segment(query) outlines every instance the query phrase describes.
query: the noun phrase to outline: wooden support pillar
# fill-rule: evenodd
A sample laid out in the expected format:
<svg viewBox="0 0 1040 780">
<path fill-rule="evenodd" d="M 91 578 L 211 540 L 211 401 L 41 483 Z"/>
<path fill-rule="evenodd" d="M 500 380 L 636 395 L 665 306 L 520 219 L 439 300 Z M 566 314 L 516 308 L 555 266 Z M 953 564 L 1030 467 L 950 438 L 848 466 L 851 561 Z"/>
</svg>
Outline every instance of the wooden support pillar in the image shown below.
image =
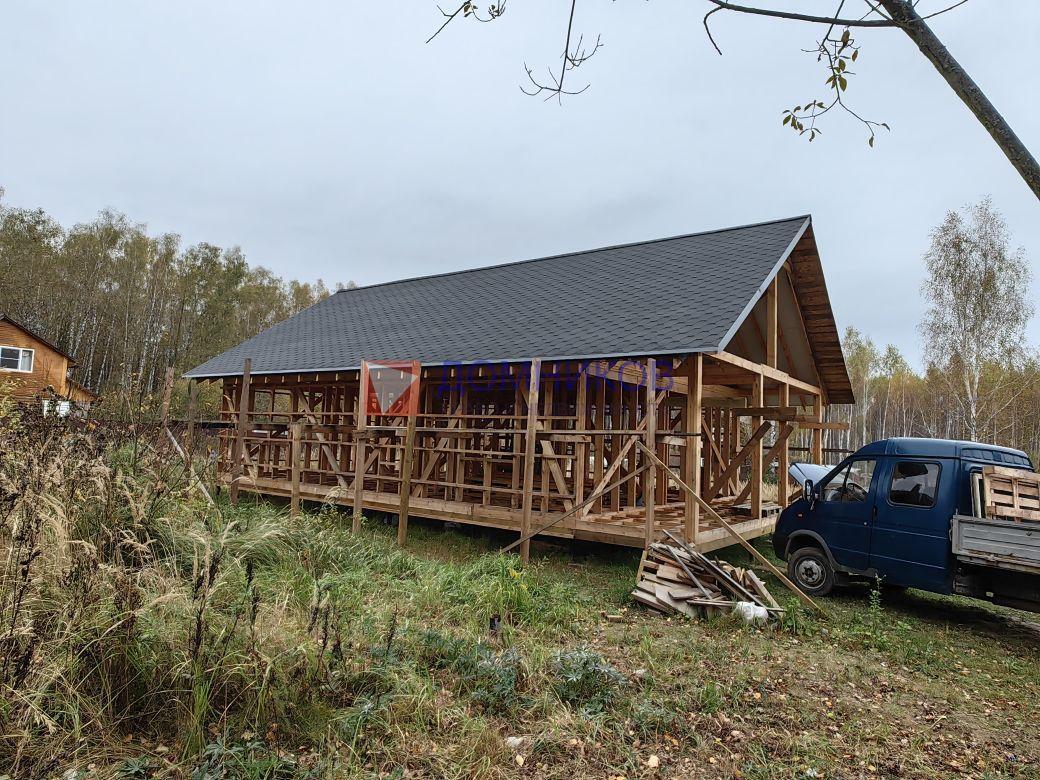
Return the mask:
<svg viewBox="0 0 1040 780">
<path fill-rule="evenodd" d="M 525 436 L 524 476 L 523 483 L 521 536 L 523 540 L 520 546 L 521 559 L 526 562 L 530 554 L 530 540 L 526 538 L 530 532 L 534 497 L 536 441 L 538 422 L 538 409 L 541 367 L 541 358 L 536 358 L 531 361 L 531 369 L 527 399 L 527 422 Z"/>
<path fill-rule="evenodd" d="M 302 454 L 302 422 L 293 422 L 290 427 L 291 435 L 290 453 L 291 475 L 291 507 L 290 512 L 292 517 L 298 516 L 300 509 L 301 470 Z"/>
<path fill-rule="evenodd" d="M 409 415 L 406 426 L 405 439 L 400 475 L 400 501 L 398 517 L 397 542 L 399 546 L 404 546 L 406 541 L 410 504 L 414 449 L 414 443 L 416 431 L 416 415 Z"/>
<path fill-rule="evenodd" d="M 655 358 L 647 358 L 646 414 L 645 442 L 646 447 L 649 452 L 656 452 L 657 414 L 657 367 Z M 655 531 L 655 517 L 656 477 L 657 467 L 655 466 L 644 473 L 643 486 L 643 496 L 646 520 L 645 525 L 645 546 L 647 550 L 654 541 Z"/>
<path fill-rule="evenodd" d="M 366 451 L 365 442 L 367 422 L 367 414 L 366 393 L 368 382 L 368 365 L 363 361 L 359 374 L 359 389 L 356 428 L 354 433 L 355 449 L 355 472 L 352 529 L 355 533 L 360 532 L 363 513 L 363 503 Z"/>
<path fill-rule="evenodd" d="M 588 445 L 582 440 L 575 445 L 575 460 L 572 468 L 574 479 L 575 504 L 579 505 L 584 501 L 588 463 Z M 579 367 L 579 373 L 577 381 L 575 409 L 577 430 L 585 430 L 587 426 L 587 401 L 588 375 L 584 367 Z"/>
<path fill-rule="evenodd" d="M 778 277 L 774 277 L 770 283 L 766 295 L 766 361 L 767 365 L 773 368 L 777 368 L 778 352 Z"/>
<path fill-rule="evenodd" d="M 812 431 L 812 458 L 814 463 L 819 464 L 823 464 L 823 432 L 822 428 L 814 428 Z M 824 416 L 824 412 L 822 400 L 822 395 L 816 395 L 814 401 L 814 419 L 818 422 L 823 422 Z"/>
<path fill-rule="evenodd" d="M 687 370 L 688 388 L 685 414 L 686 432 L 697 434 L 686 438 L 684 480 L 699 495 L 701 488 L 701 468 L 702 428 L 703 356 L 698 352 L 687 359 Z M 684 495 L 684 540 L 695 547 L 698 543 L 700 508 L 699 504 L 689 495 Z"/>
<path fill-rule="evenodd" d="M 789 452 L 789 436 L 780 443 L 777 459 L 777 492 L 778 502 L 781 508 L 785 508 L 789 501 L 789 480 L 788 471 L 790 463 Z M 778 389 L 778 406 L 788 406 L 790 401 L 789 386 L 786 382 L 781 382 Z"/>
<path fill-rule="evenodd" d="M 761 437 L 754 444 L 751 456 L 751 475 L 750 513 L 752 518 L 760 518 L 762 514 L 763 451 L 763 443 Z M 758 372 L 754 379 L 752 405 L 761 408 L 764 404 L 764 375 Z M 751 429 L 757 429 L 762 423 L 762 417 L 751 417 Z"/>
<path fill-rule="evenodd" d="M 197 409 L 197 400 L 199 388 L 199 383 L 195 380 L 190 380 L 186 419 L 185 449 L 189 457 L 194 457 L 195 437 L 195 432 Z"/>
<path fill-rule="evenodd" d="M 238 505 L 239 484 L 244 468 L 245 452 L 246 444 L 245 439 L 249 429 L 248 425 L 252 394 L 251 389 L 251 358 L 245 358 L 238 402 L 236 431 L 232 464 L 231 484 L 229 490 L 229 495 L 232 505 Z"/>
<path fill-rule="evenodd" d="M 171 366 L 166 369 L 163 387 L 161 411 L 161 427 L 167 427 L 169 420 L 169 414 L 174 376 L 174 368 Z"/>
</svg>

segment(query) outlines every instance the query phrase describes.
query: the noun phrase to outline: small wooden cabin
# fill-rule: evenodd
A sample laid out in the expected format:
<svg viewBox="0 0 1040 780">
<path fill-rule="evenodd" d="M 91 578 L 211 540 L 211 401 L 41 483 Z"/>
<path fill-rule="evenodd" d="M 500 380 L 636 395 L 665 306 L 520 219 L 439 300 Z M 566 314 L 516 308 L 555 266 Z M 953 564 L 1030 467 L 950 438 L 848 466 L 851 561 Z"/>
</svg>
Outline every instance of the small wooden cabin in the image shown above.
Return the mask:
<svg viewBox="0 0 1040 780">
<path fill-rule="evenodd" d="M 45 404 L 44 409 L 66 414 L 73 410 L 85 410 L 97 399 L 97 395 L 72 379 L 76 361 L 71 355 L 10 317 L 0 314 L 0 392 L 6 392 L 18 402 Z"/>
<path fill-rule="evenodd" d="M 223 385 L 223 419 L 234 425 L 223 433 L 219 466 L 234 499 L 239 490 L 353 506 L 357 509 L 399 514 L 402 542 L 409 514 L 547 536 L 643 546 L 670 530 L 703 551 L 725 546 L 734 538 L 678 484 L 683 481 L 747 539 L 770 531 L 791 490 L 786 475 L 793 447 L 821 463 L 825 406 L 854 401 L 809 216 L 343 290 L 187 373 L 189 379 Z M 367 361 L 415 361 L 422 365 L 416 418 L 373 416 L 359 397 Z"/>
</svg>

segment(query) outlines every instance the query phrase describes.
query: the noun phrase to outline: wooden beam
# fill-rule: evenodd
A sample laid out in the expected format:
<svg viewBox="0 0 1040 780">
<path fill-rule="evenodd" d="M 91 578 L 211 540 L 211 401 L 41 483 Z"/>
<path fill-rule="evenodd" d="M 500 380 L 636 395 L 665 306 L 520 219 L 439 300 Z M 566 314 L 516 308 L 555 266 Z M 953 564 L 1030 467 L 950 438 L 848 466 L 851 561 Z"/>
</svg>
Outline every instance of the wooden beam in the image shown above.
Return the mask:
<svg viewBox="0 0 1040 780">
<path fill-rule="evenodd" d="M 357 403 L 357 417 L 354 435 L 355 441 L 355 468 L 352 530 L 356 533 L 360 531 L 363 513 L 364 479 L 366 470 L 365 433 L 367 422 L 366 392 L 368 383 L 368 363 L 363 360 L 359 375 L 359 389 Z"/>
<path fill-rule="evenodd" d="M 749 440 L 737 454 L 732 458 L 724 471 L 714 481 L 711 486 L 704 494 L 704 500 L 709 501 L 715 498 L 728 480 L 736 474 L 752 453 L 754 447 L 770 429 L 773 424 L 769 421 L 763 421 L 754 432 Z"/>
<path fill-rule="evenodd" d="M 773 369 L 777 368 L 778 348 L 778 276 L 775 276 L 769 284 L 766 294 L 766 332 L 765 336 L 766 364 Z"/>
<path fill-rule="evenodd" d="M 645 448 L 647 452 L 652 452 L 656 446 L 657 420 L 657 394 L 654 390 L 657 386 L 657 367 L 655 358 L 647 358 L 646 409 L 645 413 L 646 425 L 645 437 L 646 443 Z M 645 546 L 647 550 L 654 541 L 655 529 L 656 468 L 651 468 L 645 473 L 643 483 L 643 495 L 645 514 Z"/>
<path fill-rule="evenodd" d="M 526 431 L 522 507 L 521 536 L 526 537 L 530 533 L 534 496 L 534 488 L 537 428 L 538 424 L 538 408 L 541 368 L 541 358 L 534 358 L 531 362 L 531 371 L 529 387 L 527 395 L 527 424 Z M 520 546 L 520 554 L 522 561 L 528 561 L 530 554 L 530 539 L 525 539 Z"/>
<path fill-rule="evenodd" d="M 789 441 L 790 433 L 784 437 L 781 430 L 781 436 L 778 441 L 781 445 L 777 455 L 777 493 L 778 503 L 782 509 L 786 507 L 789 501 L 789 478 L 788 471 L 790 463 L 789 448 Z M 780 383 L 778 390 L 779 405 L 786 406 L 789 402 L 789 386 L 785 383 Z"/>
<path fill-rule="evenodd" d="M 703 359 L 701 353 L 690 356 L 687 366 L 687 379 L 689 391 L 686 397 L 686 426 L 688 431 L 699 432 L 702 428 L 702 375 Z M 685 480 L 695 491 L 700 492 L 702 436 L 694 436 L 688 444 L 685 457 Z M 699 504 L 687 498 L 684 503 L 684 539 L 695 547 L 698 542 L 700 510 Z"/>
<path fill-rule="evenodd" d="M 798 407 L 788 405 L 786 402 L 777 406 L 751 406 L 731 409 L 731 412 L 738 416 L 761 417 L 773 420 L 794 420 L 798 415 Z M 787 387 L 786 383 L 780 383 L 782 387 Z"/>
<path fill-rule="evenodd" d="M 761 517 L 762 501 L 762 490 L 764 473 L 763 450 L 763 441 L 760 437 L 755 443 L 751 455 L 751 473 L 750 510 L 752 518 Z M 762 406 L 764 397 L 764 376 L 760 373 L 755 377 L 752 405 Z M 762 418 L 758 416 L 753 416 L 750 421 L 752 428 L 762 424 Z"/>
<path fill-rule="evenodd" d="M 414 444 L 416 430 L 416 415 L 408 415 L 404 447 L 400 470 L 400 501 L 398 515 L 397 542 L 400 547 L 406 544 L 411 494 L 411 483 L 413 466 Z"/>
<path fill-rule="evenodd" d="M 232 479 L 228 494 L 232 504 L 237 506 L 239 493 L 239 482 L 241 478 L 245 453 L 245 437 L 248 431 L 248 423 L 251 392 L 250 388 L 251 366 L 251 358 L 245 358 L 244 363 L 238 403 L 236 433 L 232 466 Z"/>
<path fill-rule="evenodd" d="M 765 365 L 756 363 L 725 351 L 720 351 L 713 353 L 709 353 L 708 357 L 723 363 L 742 368 L 746 371 L 755 374 L 762 373 L 766 378 L 780 382 L 785 382 L 792 387 L 814 395 L 822 394 L 822 389 L 794 377 L 781 370 Z"/>
<path fill-rule="evenodd" d="M 302 449 L 302 423 L 296 421 L 290 426 L 291 436 L 290 452 L 291 472 L 291 496 L 290 513 L 292 517 L 298 516 L 300 509 L 300 492 Z"/>
<path fill-rule="evenodd" d="M 814 407 L 813 411 L 814 421 L 817 425 L 812 428 L 812 452 L 813 462 L 817 464 L 822 464 L 823 460 L 823 443 L 822 426 L 824 411 L 822 401 L 822 394 L 817 394 L 814 403 Z"/>
</svg>

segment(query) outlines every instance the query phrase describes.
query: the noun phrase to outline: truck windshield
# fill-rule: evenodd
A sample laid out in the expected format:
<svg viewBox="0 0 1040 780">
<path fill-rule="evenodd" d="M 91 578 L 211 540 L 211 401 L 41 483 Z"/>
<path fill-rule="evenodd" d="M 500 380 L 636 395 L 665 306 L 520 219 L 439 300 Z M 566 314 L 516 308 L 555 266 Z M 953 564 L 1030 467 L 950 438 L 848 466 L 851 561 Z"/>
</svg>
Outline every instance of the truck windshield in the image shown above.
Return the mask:
<svg viewBox="0 0 1040 780">
<path fill-rule="evenodd" d="M 866 501 L 868 496 L 877 460 L 871 458 L 852 461 L 823 486 L 820 494 L 823 501 L 832 502 L 844 502 L 848 503 Z"/>
</svg>

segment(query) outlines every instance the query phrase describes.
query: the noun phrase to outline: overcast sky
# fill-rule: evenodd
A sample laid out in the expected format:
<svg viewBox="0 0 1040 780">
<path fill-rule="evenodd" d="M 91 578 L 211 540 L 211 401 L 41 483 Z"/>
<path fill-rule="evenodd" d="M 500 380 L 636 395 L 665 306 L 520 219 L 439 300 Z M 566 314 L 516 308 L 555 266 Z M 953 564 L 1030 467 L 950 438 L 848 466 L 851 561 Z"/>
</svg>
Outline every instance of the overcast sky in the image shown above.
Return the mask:
<svg viewBox="0 0 1040 780">
<path fill-rule="evenodd" d="M 863 48 L 848 93 L 859 112 L 892 125 L 871 151 L 862 126 L 835 115 L 812 145 L 780 126 L 781 109 L 825 93 L 818 64 L 800 49 L 812 46 L 814 29 L 797 23 L 715 14 L 713 30 L 726 55 L 717 56 L 703 35 L 704 0 L 581 0 L 575 30 L 602 37 L 604 47 L 574 77 L 591 88 L 559 105 L 521 94 L 524 61 L 537 67 L 558 63 L 568 6 L 561 0 L 508 0 L 506 16 L 489 25 L 460 20 L 428 46 L 423 41 L 442 21 L 434 0 L 394 4 L 342 0 L 287 3 L 250 0 L 139 2 L 6 0 L 0 13 L 0 183 L 11 206 L 41 207 L 68 226 L 111 206 L 158 232 L 178 232 L 185 241 L 241 246 L 250 260 L 288 277 L 360 284 L 811 213 L 839 326 L 852 325 L 918 359 L 922 253 L 943 213 L 990 194 L 1040 278 L 1040 206 L 991 139 L 906 37 L 888 29 L 858 33 Z M 974 0 L 932 24 L 1034 153 L 1040 150 L 1040 103 L 1032 58 L 1040 45 L 1040 2 Z M 824 11 L 835 3 L 788 0 L 787 6 Z M 1033 321 L 1029 340 L 1040 345 L 1040 323 Z"/>
</svg>

